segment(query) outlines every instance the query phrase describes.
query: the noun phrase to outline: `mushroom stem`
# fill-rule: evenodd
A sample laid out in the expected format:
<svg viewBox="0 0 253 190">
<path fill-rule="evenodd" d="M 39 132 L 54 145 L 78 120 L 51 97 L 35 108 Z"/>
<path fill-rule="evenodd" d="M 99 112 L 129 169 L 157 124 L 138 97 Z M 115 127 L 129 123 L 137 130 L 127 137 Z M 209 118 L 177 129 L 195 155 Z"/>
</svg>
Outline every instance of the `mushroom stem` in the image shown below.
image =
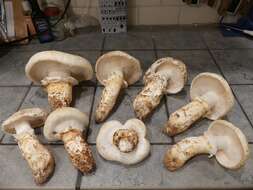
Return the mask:
<svg viewBox="0 0 253 190">
<path fill-rule="evenodd" d="M 92 170 L 95 168 L 95 163 L 94 159 L 92 155 L 92 152 L 88 145 L 84 140 L 82 137 L 82 132 L 78 130 L 74 129 L 73 129 L 69 131 L 61 134 L 61 138 L 64 143 L 64 146 L 69 155 L 71 161 L 74 166 L 82 172 L 88 173 L 93 171 Z"/>
<path fill-rule="evenodd" d="M 37 184 L 41 184 L 45 182 L 50 176 L 53 173 L 54 169 L 54 159 L 53 157 L 46 147 L 42 145 L 34 134 L 34 130 L 30 127 L 29 123 L 25 122 L 21 122 L 15 127 L 16 131 L 16 133 L 14 136 L 17 141 L 19 147 L 23 156 L 26 160 L 32 171 L 35 181 Z"/>
<path fill-rule="evenodd" d="M 133 105 L 137 118 L 142 119 L 143 119 L 150 114 L 153 109 L 159 104 L 162 97 L 167 86 L 168 82 L 167 77 L 159 73 L 155 73 L 146 80 L 146 82 L 145 86 L 142 91 L 138 94 L 133 103 Z"/>
<path fill-rule="evenodd" d="M 207 101 L 206 101 L 201 98 L 197 98 L 193 100 L 193 101 L 186 105 L 181 108 L 170 115 L 169 119 L 166 124 L 165 127 L 164 131 L 170 136 L 173 136 L 184 131 L 190 127 L 193 123 L 204 116 L 211 110 L 212 106 L 207 103 Z"/>
<path fill-rule="evenodd" d="M 117 72 L 113 72 L 111 76 L 105 81 L 105 87 L 102 93 L 101 98 L 101 99 L 97 108 L 96 113 L 95 119 L 97 123 L 104 121 L 112 109 L 116 102 L 118 96 L 121 89 L 125 87 L 126 82 L 124 81 L 123 74 L 123 73 L 119 71 Z"/>
<path fill-rule="evenodd" d="M 61 81 L 59 82 L 53 82 L 49 83 L 46 87 L 46 89 L 48 93 L 48 101 L 52 109 L 54 110 L 58 108 L 64 107 L 68 107 L 70 104 L 72 100 L 72 86 L 70 83 Z"/>
<path fill-rule="evenodd" d="M 204 136 L 200 136 L 198 137 L 190 137 L 183 140 L 172 146 L 172 148 L 167 151 L 164 158 L 164 163 L 168 170 L 173 171 L 174 171 L 182 167 L 187 161 L 188 160 L 194 156 L 200 154 L 209 154 L 213 155 L 213 148 L 206 137 Z"/>
</svg>

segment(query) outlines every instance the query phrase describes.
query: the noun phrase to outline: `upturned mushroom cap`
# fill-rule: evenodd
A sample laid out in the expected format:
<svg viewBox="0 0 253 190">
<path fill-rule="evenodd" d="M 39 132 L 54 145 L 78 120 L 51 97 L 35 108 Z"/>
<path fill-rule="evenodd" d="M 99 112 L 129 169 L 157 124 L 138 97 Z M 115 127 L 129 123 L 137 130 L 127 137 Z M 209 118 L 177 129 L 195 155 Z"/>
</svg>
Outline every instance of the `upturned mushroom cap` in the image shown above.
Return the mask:
<svg viewBox="0 0 253 190">
<path fill-rule="evenodd" d="M 205 134 L 208 138 L 210 142 L 215 144 L 218 145 L 216 154 L 215 155 L 218 162 L 223 166 L 227 168 L 234 169 L 236 169 L 244 165 L 246 159 L 248 158 L 249 154 L 248 143 L 245 136 L 241 131 L 240 129 L 236 127 L 232 124 L 231 123 L 224 120 L 218 120 L 213 122 L 212 122 L 209 128 Z M 222 144 L 218 142 L 217 143 L 217 138 L 220 138 L 219 137 L 226 141 L 226 144 Z"/>
<path fill-rule="evenodd" d="M 60 140 L 61 133 L 67 132 L 68 131 L 72 129 L 76 129 L 82 132 L 85 129 L 87 129 L 89 120 L 87 116 L 76 108 L 66 107 L 62 108 L 57 109 L 50 114 L 45 122 L 44 129 L 44 135 L 49 141 L 53 141 Z"/>
<path fill-rule="evenodd" d="M 227 82 L 224 78 L 217 74 L 211 73 L 205 72 L 207 73 L 202 73 L 196 76 L 193 80 L 190 89 L 190 96 L 193 101 L 196 97 L 200 97 L 209 92 L 214 94 L 216 99 L 215 101 L 211 101 L 215 103 L 214 104 L 211 110 L 204 116 L 208 118 L 208 119 L 215 120 L 220 118 L 227 114 L 228 111 L 233 107 L 234 103 L 234 97 L 230 88 Z"/>
<path fill-rule="evenodd" d="M 48 115 L 48 112 L 40 108 L 29 108 L 27 109 L 23 109 L 17 112 L 12 115 L 2 123 L 2 130 L 7 133 L 12 134 L 16 134 L 15 125 L 16 124 L 19 122 L 25 121 L 29 123 L 33 129 L 34 128 L 39 127 L 43 125 Z"/>
<path fill-rule="evenodd" d="M 95 69 L 96 71 L 96 76 L 100 83 L 104 85 L 105 85 L 105 80 L 109 78 L 113 72 L 118 71 L 122 71 L 124 78 L 125 81 L 130 85 L 138 81 L 142 74 L 142 70 L 140 64 L 140 62 L 135 58 L 124 52 L 118 51 L 112 51 L 103 55 L 97 60 Z"/>
<path fill-rule="evenodd" d="M 151 66 L 146 72 L 144 76 L 144 82 L 148 81 L 148 78 L 153 74 L 158 73 L 158 72 L 167 76 L 169 76 L 169 79 L 166 91 L 167 93 L 172 94 L 176 93 L 182 90 L 187 80 L 187 70 L 185 64 L 181 61 L 170 57 L 167 57 L 159 59 L 155 62 L 151 65 Z"/>
<path fill-rule="evenodd" d="M 101 128 L 97 137 L 96 142 L 97 149 L 100 155 L 107 160 L 120 162 L 121 163 L 126 164 L 128 165 L 137 163 L 141 161 L 146 157 L 147 157 L 150 151 L 150 144 L 148 140 L 146 138 L 146 128 L 143 122 L 137 119 L 129 119 L 123 126 L 119 121 L 113 120 L 105 123 Z M 120 129 L 130 129 L 135 130 L 138 135 L 138 143 L 136 147 L 133 151 L 125 153 L 120 151 L 117 146 L 113 143 L 113 137 L 115 133 L 115 132 Z"/>
<path fill-rule="evenodd" d="M 67 73 L 78 81 L 89 80 L 91 79 L 93 75 L 93 71 L 91 65 L 88 60 L 82 57 L 63 52 L 57 51 L 43 51 L 38 53 L 37 53 L 31 57 L 27 64 L 25 69 L 27 77 L 31 80 L 36 83 L 40 83 L 44 78 L 48 77 L 49 73 L 49 71 L 59 71 Z"/>
</svg>

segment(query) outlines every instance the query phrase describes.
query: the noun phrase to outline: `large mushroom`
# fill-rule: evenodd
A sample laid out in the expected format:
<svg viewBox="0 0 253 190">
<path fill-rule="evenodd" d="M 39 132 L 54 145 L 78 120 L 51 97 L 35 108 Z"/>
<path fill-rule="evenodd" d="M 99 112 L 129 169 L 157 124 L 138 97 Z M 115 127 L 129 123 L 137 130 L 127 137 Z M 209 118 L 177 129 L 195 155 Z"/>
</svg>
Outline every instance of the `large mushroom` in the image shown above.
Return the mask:
<svg viewBox="0 0 253 190">
<path fill-rule="evenodd" d="M 100 122 L 104 121 L 112 109 L 115 104 L 117 98 L 121 89 L 125 88 L 130 85 L 138 81 L 142 74 L 142 72 L 139 61 L 126 53 L 119 51 L 113 51 L 103 55 L 97 60 L 95 69 L 97 78 L 101 84 L 105 86 L 101 96 L 101 99 L 97 107 L 95 118 L 96 122 Z"/>
<path fill-rule="evenodd" d="M 34 179 L 37 184 L 42 184 L 50 177 L 54 170 L 54 159 L 52 155 L 45 146 L 41 144 L 34 133 L 34 128 L 39 127 L 43 125 L 47 117 L 48 113 L 42 109 L 38 108 L 32 108 L 30 109 L 24 109 L 17 112 L 11 116 L 6 120 L 2 124 L 2 130 L 6 133 L 13 135 L 17 142 L 23 156 L 27 161 L 30 168 L 31 168 Z"/>
<path fill-rule="evenodd" d="M 195 137 L 190 137 L 183 140 L 179 142 L 166 152 L 164 160 L 164 163 L 168 170 L 174 171 L 180 168 L 191 158 L 199 154 L 210 154 L 211 158 L 214 155 L 219 164 L 226 168 L 231 169 L 237 169 L 243 166 L 249 155 L 248 143 L 244 135 L 239 128 L 236 127 L 232 124 L 224 120 L 217 120 L 212 122 L 210 126 L 203 136 Z"/>
<path fill-rule="evenodd" d="M 44 128 L 44 136 L 50 141 L 62 140 L 64 142 L 64 146 L 66 150 L 73 165 L 82 172 L 88 173 L 93 171 L 95 166 L 95 162 L 93 158 L 91 150 L 89 146 L 83 137 L 83 131 L 86 133 L 88 129 L 88 124 L 89 120 L 85 113 L 81 113 L 78 109 L 69 107 L 65 107 L 63 108 L 59 108 L 52 112 L 48 117 L 45 123 Z"/>
<path fill-rule="evenodd" d="M 72 100 L 72 86 L 77 85 L 80 81 L 89 80 L 93 77 L 93 71 L 89 61 L 82 57 L 58 51 L 44 51 L 34 54 L 30 59 L 27 64 L 25 69 L 27 77 L 31 80 L 36 83 L 40 83 L 44 87 L 48 94 L 48 100 L 50 105 L 53 110 L 57 108 L 69 106 Z"/>
<path fill-rule="evenodd" d="M 154 63 L 151 66 L 147 71 L 144 76 L 144 82 L 145 86 L 142 91 L 138 94 L 133 103 L 133 105 L 137 118 L 143 119 L 149 115 L 155 107 L 159 104 L 161 99 L 163 95 L 167 93 L 169 94 L 173 94 L 177 93 L 182 90 L 187 80 L 187 72 L 185 64 L 179 60 L 169 57 L 165 57 L 167 58 L 162 58 L 158 60 Z"/>
<path fill-rule="evenodd" d="M 205 117 L 211 120 L 216 120 L 224 116 L 230 111 L 234 104 L 234 97 L 230 88 L 226 80 L 219 75 L 212 73 L 201 73 L 194 78 L 191 85 L 190 92 L 191 102 L 178 110 L 171 114 L 167 122 L 164 130 L 168 135 L 173 136 L 186 130 L 190 127 L 193 123 L 201 118 Z"/>
<path fill-rule="evenodd" d="M 105 123 L 101 128 L 99 132 L 96 140 L 96 144 L 98 152 L 103 158 L 107 160 L 119 162 L 128 165 L 134 164 L 138 163 L 144 159 L 149 155 L 150 149 L 150 144 L 146 137 L 146 128 L 143 122 L 137 119 L 129 119 L 123 126 L 119 121 L 113 120 Z"/>
</svg>

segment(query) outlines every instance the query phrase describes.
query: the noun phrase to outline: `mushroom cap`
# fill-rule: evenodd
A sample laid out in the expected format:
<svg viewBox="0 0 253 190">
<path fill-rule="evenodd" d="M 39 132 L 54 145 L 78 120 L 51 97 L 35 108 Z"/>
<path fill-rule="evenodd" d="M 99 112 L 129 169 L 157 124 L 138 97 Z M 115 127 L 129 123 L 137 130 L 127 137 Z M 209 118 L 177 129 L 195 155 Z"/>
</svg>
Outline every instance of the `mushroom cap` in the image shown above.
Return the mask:
<svg viewBox="0 0 253 190">
<path fill-rule="evenodd" d="M 234 97 L 230 87 L 225 79 L 219 75 L 218 74 L 205 72 L 198 75 L 193 79 L 190 89 L 190 96 L 192 100 L 205 94 L 209 92 L 215 93 L 217 100 L 211 110 L 204 116 L 208 118 L 208 119 L 215 120 L 216 120 L 222 117 L 227 114 L 228 111 L 230 111 L 234 104 Z"/>
<path fill-rule="evenodd" d="M 137 119 L 129 119 L 123 126 L 119 121 L 113 120 L 105 123 L 101 128 L 99 132 L 97 137 L 96 142 L 97 149 L 100 155 L 107 160 L 120 162 L 121 163 L 129 165 L 131 164 L 135 164 L 141 161 L 146 157 L 147 157 L 150 151 L 150 144 L 148 140 L 146 138 L 146 128 L 143 122 Z M 131 152 L 125 153 L 120 151 L 117 146 L 113 144 L 113 136 L 115 132 L 120 129 L 132 129 L 136 131 L 138 135 L 138 143 L 135 149 Z"/>
<path fill-rule="evenodd" d="M 53 141 L 60 140 L 61 133 L 67 132 L 68 131 L 72 129 L 78 130 L 82 132 L 85 129 L 87 129 L 89 121 L 87 115 L 75 108 L 69 107 L 65 107 L 57 109 L 50 114 L 45 122 L 44 128 L 43 132 L 45 137 L 50 141 Z"/>
<path fill-rule="evenodd" d="M 214 142 L 218 135 L 219 136 L 224 139 L 225 137 L 228 141 L 228 144 L 224 146 L 218 147 L 218 149 L 215 155 L 218 162 L 223 166 L 227 168 L 234 169 L 236 169 L 240 167 L 244 164 L 247 159 L 249 155 L 248 143 L 246 138 L 239 128 L 236 127 L 232 124 L 231 123 L 224 120 L 217 120 L 213 122 L 212 122 L 210 126 L 205 134 L 206 135 L 212 140 L 210 141 L 214 140 Z"/>
<path fill-rule="evenodd" d="M 149 76 L 158 72 L 169 76 L 168 84 L 167 87 L 166 92 L 170 94 L 174 94 L 177 93 L 182 90 L 187 80 L 187 70 L 185 65 L 182 61 L 175 59 L 171 57 L 167 57 L 159 59 L 155 62 L 154 62 L 151 66 L 146 72 L 144 76 L 144 83 Z"/>
<path fill-rule="evenodd" d="M 25 68 L 26 74 L 29 79 L 36 83 L 40 83 L 40 81 L 47 77 L 49 73 L 49 71 L 61 71 L 69 73 L 69 75 L 79 81 L 88 80 L 92 78 L 93 74 L 93 70 L 91 65 L 89 61 L 82 57 L 75 55 L 63 52 L 57 51 L 43 51 L 33 55 L 29 60 Z"/>
<path fill-rule="evenodd" d="M 12 134 L 16 134 L 15 125 L 16 124 L 19 122 L 25 121 L 29 123 L 30 124 L 32 128 L 36 128 L 42 126 L 44 123 L 48 115 L 48 112 L 40 108 L 27 108 L 29 109 L 24 109 L 20 110 L 12 115 L 2 123 L 2 130 L 7 133 Z"/>
<path fill-rule="evenodd" d="M 111 75 L 113 71 L 122 71 L 124 78 L 125 81 L 130 85 L 138 81 L 142 74 L 142 71 L 139 60 L 124 52 L 120 51 L 113 51 L 106 53 L 103 55 L 97 60 L 95 69 L 97 78 L 101 84 L 105 85 L 105 80 Z"/>
</svg>

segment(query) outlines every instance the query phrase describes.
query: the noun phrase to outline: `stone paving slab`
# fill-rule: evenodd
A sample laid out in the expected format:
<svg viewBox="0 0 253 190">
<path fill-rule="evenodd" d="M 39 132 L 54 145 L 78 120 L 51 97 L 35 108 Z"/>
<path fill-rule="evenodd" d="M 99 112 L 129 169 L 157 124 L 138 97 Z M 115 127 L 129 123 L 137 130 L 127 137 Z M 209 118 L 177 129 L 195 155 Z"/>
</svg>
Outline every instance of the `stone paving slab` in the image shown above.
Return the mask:
<svg viewBox="0 0 253 190">
<path fill-rule="evenodd" d="M 112 114 L 108 117 L 106 121 L 114 120 L 115 119 L 121 122 L 121 123 L 125 123 L 128 119 L 135 118 L 135 116 L 133 108 L 132 103 L 137 94 L 142 88 L 143 87 L 129 87 L 123 92 L 122 93 L 118 100 L 117 104 L 113 110 Z M 167 115 L 164 101 L 162 101 L 160 105 L 154 112 L 154 113 L 150 115 L 151 117 L 146 120 L 145 123 L 147 127 L 148 139 L 153 143 L 171 143 L 171 139 L 161 132 L 162 129 L 164 124 L 167 119 Z M 95 121 L 95 111 L 102 92 L 103 87 L 97 87 L 95 99 L 93 109 L 90 128 L 91 130 L 91 134 L 88 138 L 88 142 L 92 143 L 96 143 L 96 138 L 98 134 L 100 128 L 103 124 L 104 123 L 98 124 Z"/>
<path fill-rule="evenodd" d="M 72 166 L 67 154 L 62 146 L 50 146 L 48 147 L 51 151 L 54 157 L 56 165 L 55 170 L 53 175 L 48 182 L 43 185 L 39 186 L 34 183 L 31 171 L 27 163 L 23 158 L 17 145 L 2 145 L 0 148 L 0 168 L 1 172 L 0 179 L 0 189 L 6 190 L 9 189 L 44 189 L 51 190 L 60 189 L 64 190 L 69 189 L 75 189 L 78 171 Z"/>
<path fill-rule="evenodd" d="M 76 107 L 77 108 L 81 111 L 85 113 L 89 117 L 91 109 L 94 92 L 94 87 L 90 87 L 78 86 L 80 87 L 75 87 L 73 91 L 73 99 L 72 106 Z M 49 111 L 50 111 L 50 108 L 48 104 L 47 97 L 47 93 L 40 87 L 32 87 L 29 92 L 21 106 L 21 109 L 26 108 L 31 108 L 38 107 L 43 108 Z M 40 128 L 36 130 L 36 134 L 37 134 L 42 143 L 58 144 L 62 144 L 62 142 L 50 142 L 46 140 L 42 134 L 42 128 Z M 8 135 L 6 135 L 2 141 L 3 144 L 12 144 L 16 143 L 13 137 Z"/>
<path fill-rule="evenodd" d="M 235 104 L 231 111 L 226 115 L 223 119 L 227 120 L 242 130 L 242 132 L 246 135 L 247 139 L 249 142 L 253 142 L 253 129 L 250 124 L 240 107 L 237 101 L 235 101 Z M 184 91 L 176 95 L 171 95 L 166 97 L 167 99 L 167 106 L 170 114 L 190 102 L 189 89 L 189 87 L 186 87 Z M 211 121 L 207 119 L 204 119 L 197 122 L 188 130 L 174 137 L 174 138 L 176 142 L 183 139 L 187 137 L 194 136 L 202 135 L 204 131 L 205 131 L 209 128 L 208 127 L 212 121 Z"/>
<path fill-rule="evenodd" d="M 100 33 L 95 32 L 93 33 L 88 33 L 78 34 L 72 37 L 69 37 L 62 41 L 57 41 L 53 43 L 51 48 L 54 50 L 64 51 L 65 50 L 101 50 L 102 48 L 103 41 L 104 37 L 104 35 Z"/>
<path fill-rule="evenodd" d="M 253 94 L 253 85 L 244 85 L 238 86 L 233 85 L 232 87 L 235 93 L 235 94 L 239 101 L 246 113 L 252 124 L 253 122 L 253 111 L 252 113 L 253 108 L 253 104 L 252 100 Z"/>
<path fill-rule="evenodd" d="M 226 78 L 230 84 L 253 84 L 253 64 L 252 66 L 253 58 L 253 50 L 250 49 L 246 50 L 213 50 L 212 53 L 217 63 L 220 67 Z"/>
<path fill-rule="evenodd" d="M 15 86 L 30 85 L 31 81 L 25 76 L 25 66 L 29 59 L 34 53 L 35 52 L 17 52 L 11 51 L 13 52 L 0 52 L 0 86 Z"/>
<path fill-rule="evenodd" d="M 97 166 L 97 170 L 93 175 L 83 176 L 82 178 L 81 189 L 115 189 L 119 188 L 126 189 L 184 189 L 188 188 L 193 189 L 213 189 L 220 188 L 218 189 L 241 188 L 253 188 L 253 172 L 252 158 L 253 145 L 249 145 L 251 156 L 244 167 L 235 171 L 225 169 L 218 164 L 214 158 L 209 159 L 207 155 L 198 156 L 188 161 L 184 167 L 177 171 L 171 172 L 166 169 L 163 164 L 163 158 L 166 151 L 171 146 L 167 145 L 152 145 L 151 150 L 151 155 L 144 161 L 136 165 L 130 166 L 124 166 L 113 162 L 107 161 L 100 157 L 97 152 L 94 154 Z M 96 151 L 94 146 L 93 148 L 94 152 Z"/>
<path fill-rule="evenodd" d="M 132 32 L 128 33 L 110 34 L 106 34 L 105 39 L 104 50 L 147 50 L 147 49 L 151 50 L 154 48 L 152 40 L 152 34 L 147 32 Z"/>
<path fill-rule="evenodd" d="M 159 58 L 170 56 L 181 60 L 184 62 L 187 68 L 188 79 L 187 84 L 191 84 L 193 78 L 197 75 L 202 72 L 212 72 L 220 74 L 219 70 L 212 59 L 212 58 L 208 51 L 206 50 L 192 50 L 180 51 L 176 51 L 170 50 L 172 51 L 158 51 L 157 53 Z"/>
<path fill-rule="evenodd" d="M 200 29 L 199 28 L 200 33 L 202 36 L 209 49 L 224 49 L 243 48 L 253 48 L 253 44 L 251 39 L 244 37 L 246 36 L 234 37 L 225 37 L 221 34 L 219 29 L 214 27 L 210 28 L 204 27 Z"/>
<path fill-rule="evenodd" d="M 175 27 L 177 28 L 172 28 L 166 31 L 161 31 L 153 32 L 153 34 L 152 35 L 155 43 L 155 47 L 158 49 L 171 49 L 175 50 L 180 49 L 205 49 L 207 48 L 200 36 L 199 32 L 194 28 L 185 28 Z"/>
<path fill-rule="evenodd" d="M 28 89 L 28 87 L 0 87 L 0 124 L 1 126 L 2 122 L 15 112 L 18 108 L 21 103 L 23 98 L 24 98 L 26 93 Z M 0 140 L 2 139 L 3 133 L 1 129 L 0 130 Z"/>
</svg>

